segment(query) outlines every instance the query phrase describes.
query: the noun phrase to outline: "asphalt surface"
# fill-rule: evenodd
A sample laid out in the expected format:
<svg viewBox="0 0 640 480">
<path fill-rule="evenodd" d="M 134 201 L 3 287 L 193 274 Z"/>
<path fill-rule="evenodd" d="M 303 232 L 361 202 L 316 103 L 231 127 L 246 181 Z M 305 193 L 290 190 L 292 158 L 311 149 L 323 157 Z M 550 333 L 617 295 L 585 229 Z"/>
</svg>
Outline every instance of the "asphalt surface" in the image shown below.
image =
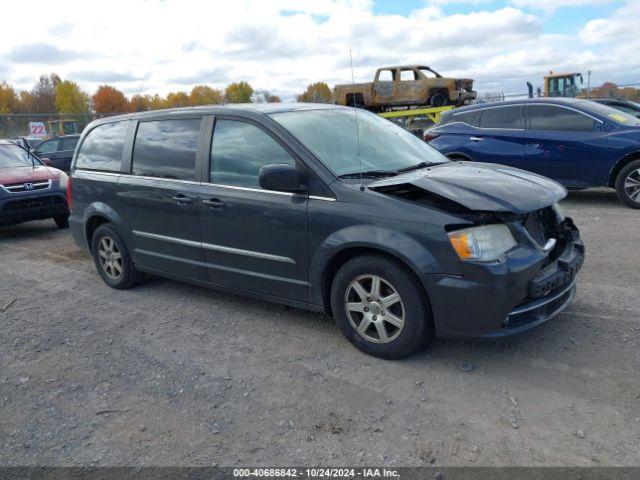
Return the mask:
<svg viewBox="0 0 640 480">
<path fill-rule="evenodd" d="M 422 353 L 402 362 L 383 361 L 358 352 L 345 340 L 329 317 L 153 277 L 132 291 L 111 291 L 99 278 L 89 257 L 77 248 L 67 231 L 57 230 L 52 220 L 0 228 L 0 465 L 382 465 L 570 465 L 581 466 L 640 465 L 640 255 L 640 212 L 622 206 L 609 190 L 574 192 L 562 205 L 581 229 L 588 250 L 575 301 L 567 312 L 525 335 L 496 342 L 436 341 Z"/>
</svg>

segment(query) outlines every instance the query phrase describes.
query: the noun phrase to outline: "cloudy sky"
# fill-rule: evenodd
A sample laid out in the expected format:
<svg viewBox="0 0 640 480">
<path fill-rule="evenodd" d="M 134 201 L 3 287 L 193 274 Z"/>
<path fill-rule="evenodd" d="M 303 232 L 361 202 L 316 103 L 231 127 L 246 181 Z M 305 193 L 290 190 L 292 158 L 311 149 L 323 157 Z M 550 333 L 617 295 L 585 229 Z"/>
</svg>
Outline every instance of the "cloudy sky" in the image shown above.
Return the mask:
<svg viewBox="0 0 640 480">
<path fill-rule="evenodd" d="M 0 79 L 6 79 L 18 89 L 30 89 L 39 74 L 53 72 L 73 80 L 92 93 L 102 83 L 112 84 L 129 94 L 189 90 L 195 83 L 221 87 L 235 80 L 247 80 L 257 89 L 266 89 L 288 100 L 312 81 L 326 81 L 331 85 L 351 81 L 349 50 L 353 52 L 355 81 L 369 81 L 378 66 L 408 63 L 428 64 L 443 74 L 474 78 L 479 92 L 502 90 L 506 93 L 524 92 L 527 78 L 539 86 L 546 71 L 573 71 L 592 72 L 592 86 L 611 80 L 622 84 L 640 82 L 640 36 L 636 30 L 640 16 L 640 0 L 235 0 L 229 1 L 149 0 L 60 2 L 32 0 L 27 3 L 9 0 L 4 3 L 6 15 L 0 33 Z"/>
</svg>

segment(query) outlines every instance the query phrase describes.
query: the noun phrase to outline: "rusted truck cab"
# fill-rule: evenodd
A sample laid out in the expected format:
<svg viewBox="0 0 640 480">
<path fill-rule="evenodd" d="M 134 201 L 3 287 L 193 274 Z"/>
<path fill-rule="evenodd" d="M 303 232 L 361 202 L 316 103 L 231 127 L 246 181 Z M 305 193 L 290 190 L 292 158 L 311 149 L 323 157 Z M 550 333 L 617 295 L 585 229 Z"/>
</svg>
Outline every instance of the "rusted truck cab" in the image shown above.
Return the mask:
<svg viewBox="0 0 640 480">
<path fill-rule="evenodd" d="M 395 107 L 426 105 L 437 107 L 448 105 L 462 105 L 476 98 L 476 93 L 473 89 L 473 79 L 465 79 L 446 78 L 427 66 L 399 66 L 385 67 L 378 69 L 372 83 L 346 84 L 335 86 L 335 95 L 336 103 L 343 105 L 360 107 L 375 111 L 380 111 Z"/>
</svg>

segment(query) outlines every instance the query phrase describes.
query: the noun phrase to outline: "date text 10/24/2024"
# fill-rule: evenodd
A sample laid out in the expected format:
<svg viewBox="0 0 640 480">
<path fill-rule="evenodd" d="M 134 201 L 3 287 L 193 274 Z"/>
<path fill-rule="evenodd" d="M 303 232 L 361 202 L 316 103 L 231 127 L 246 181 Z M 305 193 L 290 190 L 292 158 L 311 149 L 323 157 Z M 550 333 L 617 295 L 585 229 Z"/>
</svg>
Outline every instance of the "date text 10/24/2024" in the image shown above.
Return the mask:
<svg viewBox="0 0 640 480">
<path fill-rule="evenodd" d="M 399 474 L 396 470 L 383 468 L 304 468 L 300 469 L 296 468 L 242 468 L 233 470 L 234 478 L 253 477 L 276 478 L 377 478 L 399 478 Z"/>
</svg>

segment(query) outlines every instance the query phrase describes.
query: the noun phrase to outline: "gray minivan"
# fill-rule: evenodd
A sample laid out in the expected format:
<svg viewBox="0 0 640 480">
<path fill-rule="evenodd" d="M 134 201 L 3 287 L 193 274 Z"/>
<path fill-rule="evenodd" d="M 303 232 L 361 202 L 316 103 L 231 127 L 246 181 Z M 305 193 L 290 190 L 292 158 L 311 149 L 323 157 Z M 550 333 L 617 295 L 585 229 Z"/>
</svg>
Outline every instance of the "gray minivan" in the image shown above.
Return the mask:
<svg viewBox="0 0 640 480">
<path fill-rule="evenodd" d="M 564 188 L 547 178 L 500 165 L 451 161 L 397 125 L 366 111 L 320 104 L 254 104 L 202 107 L 138 113 L 96 120 L 85 129 L 74 157 L 68 189 L 71 210 L 70 225 L 76 242 L 93 255 L 100 277 L 112 288 L 127 289 L 141 281 L 146 272 L 332 314 L 346 337 L 361 350 L 385 358 L 399 358 L 413 353 L 434 336 L 496 337 L 525 331 L 555 316 L 569 305 L 575 294 L 576 275 L 583 262 L 584 248 L 574 223 L 563 215 L 556 203 L 566 195 Z"/>
</svg>

